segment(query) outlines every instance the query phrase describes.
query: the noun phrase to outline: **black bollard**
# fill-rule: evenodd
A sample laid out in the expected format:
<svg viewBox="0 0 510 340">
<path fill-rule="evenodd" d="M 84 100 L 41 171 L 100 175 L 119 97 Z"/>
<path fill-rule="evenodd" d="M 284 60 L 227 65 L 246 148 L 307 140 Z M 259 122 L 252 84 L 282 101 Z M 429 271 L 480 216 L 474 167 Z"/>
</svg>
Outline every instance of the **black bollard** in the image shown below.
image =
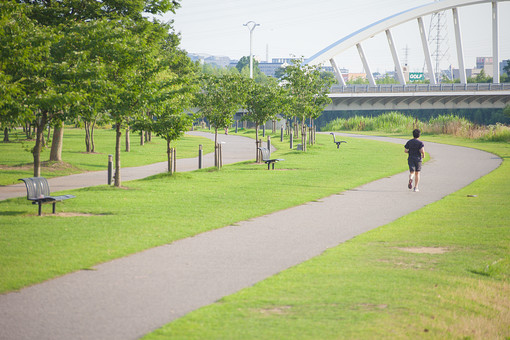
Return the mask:
<svg viewBox="0 0 510 340">
<path fill-rule="evenodd" d="M 201 143 L 199 146 L 198 164 L 198 169 L 202 169 L 203 159 L 203 146 Z"/>
<path fill-rule="evenodd" d="M 108 176 L 107 181 L 108 185 L 110 185 L 112 184 L 112 180 L 113 166 L 112 155 L 108 155 Z"/>
</svg>

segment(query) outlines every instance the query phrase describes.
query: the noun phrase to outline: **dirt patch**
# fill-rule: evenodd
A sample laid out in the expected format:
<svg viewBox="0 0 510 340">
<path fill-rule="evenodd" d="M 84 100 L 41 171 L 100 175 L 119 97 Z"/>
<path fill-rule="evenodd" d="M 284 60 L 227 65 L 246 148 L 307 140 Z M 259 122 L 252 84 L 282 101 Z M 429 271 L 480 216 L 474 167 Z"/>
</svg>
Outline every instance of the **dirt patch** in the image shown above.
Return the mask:
<svg viewBox="0 0 510 340">
<path fill-rule="evenodd" d="M 69 217 L 79 217 L 77 216 L 83 217 L 102 216 L 101 214 L 91 214 L 87 213 L 71 212 L 59 212 L 61 213 L 51 214 L 47 214 L 47 216 Z"/>
<path fill-rule="evenodd" d="M 291 306 L 279 306 L 281 307 L 266 308 L 262 309 L 258 309 L 258 312 L 262 313 L 260 314 L 271 315 L 282 315 L 288 313 L 288 312 L 291 308 Z"/>
<path fill-rule="evenodd" d="M 445 253 L 449 251 L 447 248 L 437 247 L 413 247 L 409 248 L 396 248 L 402 251 L 413 253 L 424 254 L 441 254 Z"/>
<path fill-rule="evenodd" d="M 80 172 L 80 169 L 68 163 L 64 162 L 47 161 L 43 161 L 41 164 L 41 171 L 56 171 L 71 170 L 76 172 Z M 14 166 L 0 165 L 0 170 L 29 171 L 27 170 L 33 171 L 34 166 L 32 162 L 27 164 L 22 164 Z"/>
</svg>

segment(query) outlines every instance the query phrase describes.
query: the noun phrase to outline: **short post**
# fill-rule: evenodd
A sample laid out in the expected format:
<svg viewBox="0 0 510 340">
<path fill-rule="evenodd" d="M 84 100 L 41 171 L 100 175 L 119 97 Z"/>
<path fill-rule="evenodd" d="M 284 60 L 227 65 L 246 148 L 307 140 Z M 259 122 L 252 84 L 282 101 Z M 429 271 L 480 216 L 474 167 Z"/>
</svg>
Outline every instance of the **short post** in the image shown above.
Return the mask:
<svg viewBox="0 0 510 340">
<path fill-rule="evenodd" d="M 113 165 L 113 157 L 112 155 L 108 155 L 108 176 L 107 181 L 108 185 L 111 185 L 112 183 Z"/>
<path fill-rule="evenodd" d="M 267 148 L 269 151 L 270 153 L 271 151 L 271 137 L 269 136 L 267 136 Z"/>
<path fill-rule="evenodd" d="M 202 169 L 203 159 L 203 146 L 201 143 L 199 146 L 198 163 L 198 169 Z"/>
<path fill-rule="evenodd" d="M 221 169 L 223 164 L 222 159 L 222 144 L 219 144 L 219 168 Z"/>
<path fill-rule="evenodd" d="M 235 128 L 235 132 L 237 135 L 238 131 L 238 120 L 236 120 Z"/>
<path fill-rule="evenodd" d="M 173 151 L 173 169 L 175 173 L 176 171 L 176 149 L 174 146 Z"/>
<path fill-rule="evenodd" d="M 291 129 L 290 134 L 290 149 L 293 149 L 293 132 Z"/>
<path fill-rule="evenodd" d="M 262 127 L 263 127 L 263 133 L 262 137 L 265 137 L 265 122 Z"/>
<path fill-rule="evenodd" d="M 282 125 L 281 130 L 280 141 L 283 142 L 284 136 L 284 128 Z"/>
</svg>

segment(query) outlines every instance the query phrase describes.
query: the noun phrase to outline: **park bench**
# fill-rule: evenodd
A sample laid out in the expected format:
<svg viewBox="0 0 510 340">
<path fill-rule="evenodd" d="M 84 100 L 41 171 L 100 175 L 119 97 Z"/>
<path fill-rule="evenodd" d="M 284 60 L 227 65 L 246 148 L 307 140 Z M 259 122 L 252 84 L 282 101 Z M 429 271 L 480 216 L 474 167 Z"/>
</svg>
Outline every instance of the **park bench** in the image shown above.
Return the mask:
<svg viewBox="0 0 510 340">
<path fill-rule="evenodd" d="M 337 146 L 337 148 L 339 148 L 342 142 L 343 143 L 347 143 L 347 141 L 336 141 L 336 138 L 334 133 L 329 133 L 332 135 L 333 135 L 334 142 Z"/>
<path fill-rule="evenodd" d="M 68 199 L 76 197 L 72 195 L 50 196 L 50 190 L 49 185 L 45 177 L 32 177 L 30 178 L 19 179 L 24 182 L 27 190 L 27 199 L 33 202 L 31 204 L 38 204 L 38 215 L 41 216 L 41 208 L 42 204 L 53 204 L 53 214 L 55 214 L 55 204 L 62 201 Z"/>
<path fill-rule="evenodd" d="M 260 149 L 262 153 L 262 161 L 268 165 L 268 170 L 270 170 L 270 166 L 272 163 L 272 168 L 274 171 L 274 166 L 276 162 L 280 161 L 284 161 L 284 159 L 271 159 L 270 156 L 270 152 L 267 148 L 263 147 L 259 147 L 258 149 Z"/>
</svg>

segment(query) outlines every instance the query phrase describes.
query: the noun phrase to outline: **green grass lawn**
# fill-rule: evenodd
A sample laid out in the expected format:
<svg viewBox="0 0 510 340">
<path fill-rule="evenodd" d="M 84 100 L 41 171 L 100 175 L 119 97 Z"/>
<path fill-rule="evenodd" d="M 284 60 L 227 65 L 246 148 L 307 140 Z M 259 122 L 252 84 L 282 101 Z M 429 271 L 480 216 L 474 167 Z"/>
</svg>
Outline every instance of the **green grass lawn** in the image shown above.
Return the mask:
<svg viewBox="0 0 510 340">
<path fill-rule="evenodd" d="M 91 216 L 37 216 L 37 209 L 24 198 L 12 199 L 0 202 L 0 292 L 6 292 L 129 254 L 213 229 L 327 196 L 406 169 L 405 157 L 401 146 L 389 143 L 348 139 L 348 146 L 338 151 L 328 136 L 318 136 L 318 143 L 306 153 L 288 150 L 288 142 L 280 143 L 275 135 L 272 141 L 280 150 L 273 154 L 286 160 L 277 164 L 278 170 L 268 172 L 265 164 L 255 164 L 251 161 L 223 167 L 221 171 L 210 169 L 184 173 L 177 173 L 173 176 L 163 174 L 143 180 L 122 183 L 127 189 L 102 186 L 66 191 L 78 197 L 59 204 L 58 212 L 89 214 Z M 384 165 L 376 167 L 369 166 L 375 162 Z M 367 158 L 368 153 L 373 153 L 373 157 Z"/>
<path fill-rule="evenodd" d="M 500 168 L 462 190 L 390 224 L 359 236 L 310 260 L 190 314 L 147 336 L 151 338 L 202 339 L 224 339 L 433 338 L 477 338 L 504 339 L 509 337 L 510 303 L 509 299 L 510 249 L 509 209 L 510 185 L 508 181 L 509 167 L 505 160 Z M 145 249 L 333 194 L 408 169 L 401 145 L 349 138 L 339 151 L 327 135 L 318 135 L 318 143 L 306 153 L 288 150 L 288 142 L 280 143 L 278 135 L 271 138 L 279 149 L 273 156 L 286 159 L 277 165 L 278 170 L 268 172 L 265 165 L 248 162 L 226 166 L 220 171 L 206 169 L 169 176 L 165 174 L 142 180 L 123 183 L 127 190 L 104 186 L 68 191 L 78 197 L 60 204 L 57 211 L 91 215 L 36 217 L 37 211 L 24 197 L 0 202 L 0 292 L 10 291 Z M 510 145 L 501 143 L 486 143 L 436 137 L 422 139 L 475 147 L 496 153 L 506 160 L 510 156 Z M 373 163 L 384 164 L 374 170 Z"/>
<path fill-rule="evenodd" d="M 496 153 L 505 159 L 501 167 L 483 178 L 437 202 L 387 225 L 364 234 L 325 252 L 324 254 L 189 314 L 146 336 L 147 339 L 401 339 L 419 338 L 430 339 L 510 339 L 510 180 L 510 167 L 506 160 L 510 155 L 510 145 L 506 143 L 484 143 L 445 137 L 424 137 L 425 140 L 473 147 Z M 478 197 L 467 197 L 474 194 Z"/>
<path fill-rule="evenodd" d="M 48 178 L 87 171 L 107 170 L 108 154 L 115 154 L 115 131 L 111 129 L 95 129 L 95 153 L 85 153 L 85 133 L 83 129 L 65 128 L 62 156 L 63 164 L 49 164 L 41 169 L 41 175 Z M 25 134 L 20 130 L 11 132 L 10 143 L 0 143 L 0 185 L 19 183 L 18 179 L 33 176 L 33 157 L 30 151 L 36 142 L 32 140 L 25 140 Z M 141 146 L 139 134 L 131 133 L 131 145 L 130 152 L 125 152 L 125 138 L 122 136 L 121 167 L 131 167 L 166 161 L 166 141 L 154 135 L 152 141 Z M 191 136 L 186 136 L 171 144 L 177 149 L 177 158 L 184 158 L 197 157 L 199 144 L 204 145 L 204 154 L 214 151 L 214 142 L 206 138 Z M 42 151 L 41 160 L 46 162 L 49 158 L 50 148 L 49 146 Z"/>
</svg>

